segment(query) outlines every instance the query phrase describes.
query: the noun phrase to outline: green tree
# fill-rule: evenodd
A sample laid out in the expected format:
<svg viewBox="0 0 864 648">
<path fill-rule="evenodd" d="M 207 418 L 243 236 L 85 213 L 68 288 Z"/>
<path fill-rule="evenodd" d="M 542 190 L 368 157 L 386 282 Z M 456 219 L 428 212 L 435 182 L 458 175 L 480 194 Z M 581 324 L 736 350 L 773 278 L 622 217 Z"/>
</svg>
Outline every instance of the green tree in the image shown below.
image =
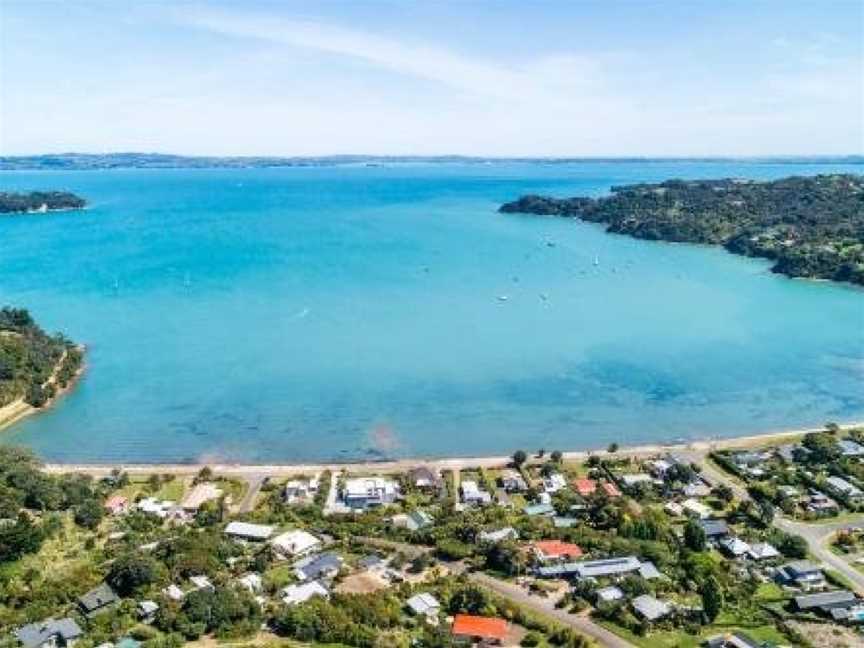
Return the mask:
<svg viewBox="0 0 864 648">
<path fill-rule="evenodd" d="M 613 454 L 617 452 L 619 448 L 619 444 L 615 442 L 613 442 L 608 445 L 607 452 L 611 454 Z"/>
<path fill-rule="evenodd" d="M 75 508 L 74 517 L 75 523 L 81 526 L 92 530 L 98 527 L 104 515 L 104 509 L 101 503 L 97 500 L 92 498 L 84 501 Z"/>
<path fill-rule="evenodd" d="M 147 555 L 128 553 L 117 558 L 112 565 L 106 579 L 109 585 L 121 596 L 129 596 L 157 581 L 160 575 L 161 567 L 154 559 Z"/>
<path fill-rule="evenodd" d="M 706 546 L 706 534 L 700 525 L 693 520 L 688 520 L 684 529 L 684 544 L 689 550 L 700 552 L 705 550 Z"/>
<path fill-rule="evenodd" d="M 517 450 L 512 456 L 513 463 L 517 468 L 523 465 L 527 459 L 527 454 L 522 450 Z"/>
<path fill-rule="evenodd" d="M 552 462 L 556 464 L 560 464 L 561 463 L 563 459 L 563 455 L 561 451 L 557 450 L 556 450 L 552 452 L 550 457 Z"/>
<path fill-rule="evenodd" d="M 702 598 L 703 610 L 709 621 L 713 622 L 717 617 L 721 611 L 723 606 L 723 594 L 718 581 L 715 577 L 709 576 L 703 583 L 700 589 L 700 593 Z"/>
</svg>

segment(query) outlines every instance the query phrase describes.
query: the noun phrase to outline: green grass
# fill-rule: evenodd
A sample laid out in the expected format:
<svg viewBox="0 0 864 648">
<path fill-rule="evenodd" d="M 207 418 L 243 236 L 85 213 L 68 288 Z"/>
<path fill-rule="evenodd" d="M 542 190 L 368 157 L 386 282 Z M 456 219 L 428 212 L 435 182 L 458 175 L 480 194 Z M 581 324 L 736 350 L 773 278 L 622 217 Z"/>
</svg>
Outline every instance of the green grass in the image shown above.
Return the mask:
<svg viewBox="0 0 864 648">
<path fill-rule="evenodd" d="M 138 495 L 147 496 L 152 496 L 158 499 L 179 502 L 185 494 L 187 487 L 187 478 L 177 476 L 172 480 L 162 483 L 156 491 L 151 493 L 149 489 L 149 476 L 143 475 L 130 476 L 130 481 L 128 485 L 115 492 L 115 494 L 127 497 L 131 503 Z"/>
<path fill-rule="evenodd" d="M 642 648 L 697 648 L 708 638 L 718 634 L 740 631 L 761 642 L 773 642 L 781 645 L 788 643 L 788 639 L 772 625 L 746 626 L 722 623 L 717 623 L 702 628 L 698 635 L 690 635 L 682 630 L 674 631 L 660 631 L 652 632 L 647 636 L 641 637 L 609 622 L 603 621 L 600 624 L 617 635 Z"/>
</svg>

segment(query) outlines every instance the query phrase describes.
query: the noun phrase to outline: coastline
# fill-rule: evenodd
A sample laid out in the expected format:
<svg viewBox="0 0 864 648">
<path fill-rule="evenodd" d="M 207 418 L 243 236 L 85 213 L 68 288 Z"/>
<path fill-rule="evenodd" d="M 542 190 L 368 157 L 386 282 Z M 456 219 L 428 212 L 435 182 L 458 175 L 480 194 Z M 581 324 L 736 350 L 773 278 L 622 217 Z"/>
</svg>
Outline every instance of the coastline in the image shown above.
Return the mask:
<svg viewBox="0 0 864 648">
<path fill-rule="evenodd" d="M 53 397 L 47 401 L 42 407 L 34 407 L 26 403 L 22 397 L 0 408 L 0 433 L 20 421 L 32 415 L 47 411 L 51 408 L 67 393 L 77 385 L 86 368 L 86 364 L 82 361 L 81 365 L 65 387 L 57 389 Z M 43 387 L 56 382 L 56 377 L 66 356 L 64 352 L 54 369 L 50 378 L 44 383 Z M 83 345 L 77 345 L 83 353 L 87 348 Z"/>
<path fill-rule="evenodd" d="M 109 475 L 116 467 L 132 475 L 168 474 L 177 476 L 194 475 L 207 465 L 216 473 L 225 476 L 263 476 L 286 477 L 323 471 L 388 474 L 402 472 L 418 465 L 425 465 L 437 470 L 459 470 L 467 468 L 498 468 L 510 463 L 510 455 L 448 458 L 404 458 L 381 461 L 261 464 L 223 463 L 71 463 L 47 463 L 42 467 L 45 472 L 54 474 L 71 473 L 89 474 L 98 477 Z M 564 461 L 582 461 L 591 456 L 647 456 L 668 452 L 702 451 L 707 452 L 718 449 L 753 447 L 799 438 L 808 433 L 824 431 L 824 427 L 769 432 L 719 439 L 705 439 L 673 444 L 651 444 L 635 446 L 620 446 L 614 454 L 605 449 L 568 451 L 562 452 Z M 840 424 L 841 432 L 864 426 L 864 421 Z M 536 459 L 529 454 L 529 463 L 536 463 Z"/>
</svg>

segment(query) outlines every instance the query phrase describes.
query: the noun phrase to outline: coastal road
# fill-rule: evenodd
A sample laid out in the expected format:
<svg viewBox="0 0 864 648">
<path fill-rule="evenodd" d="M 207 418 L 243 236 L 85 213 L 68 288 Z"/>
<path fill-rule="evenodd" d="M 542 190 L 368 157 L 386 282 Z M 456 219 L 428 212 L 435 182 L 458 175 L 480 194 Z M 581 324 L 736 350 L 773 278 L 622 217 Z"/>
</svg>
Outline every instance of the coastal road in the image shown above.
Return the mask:
<svg viewBox="0 0 864 648">
<path fill-rule="evenodd" d="M 244 496 L 237 507 L 237 512 L 242 513 L 251 512 L 254 508 L 257 497 L 268 475 L 264 474 L 252 474 L 245 477 L 248 486 Z"/>
<path fill-rule="evenodd" d="M 473 582 L 518 605 L 547 617 L 551 618 L 562 625 L 569 627 L 584 635 L 588 636 L 600 645 L 609 648 L 634 648 L 633 644 L 595 623 L 588 616 L 572 614 L 564 609 L 556 609 L 554 599 L 532 595 L 523 588 L 510 582 L 504 581 L 480 572 L 469 573 L 468 578 Z"/>
</svg>

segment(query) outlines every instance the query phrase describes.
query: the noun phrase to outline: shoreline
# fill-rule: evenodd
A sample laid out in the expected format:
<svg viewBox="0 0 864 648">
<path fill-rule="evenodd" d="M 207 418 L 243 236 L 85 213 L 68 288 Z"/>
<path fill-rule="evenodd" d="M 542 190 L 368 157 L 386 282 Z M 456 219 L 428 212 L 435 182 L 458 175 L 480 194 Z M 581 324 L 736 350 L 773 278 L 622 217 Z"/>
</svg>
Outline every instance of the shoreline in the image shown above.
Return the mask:
<svg viewBox="0 0 864 648">
<path fill-rule="evenodd" d="M 43 464 L 43 471 L 54 474 L 71 473 L 89 474 L 95 476 L 107 476 L 115 469 L 120 469 L 132 475 L 168 474 L 177 476 L 194 475 L 204 467 L 210 467 L 214 473 L 225 476 L 288 476 L 326 471 L 387 474 L 403 472 L 420 464 L 441 470 L 459 470 L 472 467 L 497 468 L 507 465 L 511 460 L 510 455 L 486 456 L 477 457 L 425 458 L 416 457 L 377 461 L 354 461 L 307 463 L 252 464 L 248 463 L 73 463 L 52 462 Z M 700 451 L 705 452 L 721 449 L 754 447 L 801 437 L 808 433 L 825 431 L 824 426 L 817 428 L 794 429 L 718 439 L 714 438 L 696 439 L 687 442 L 666 444 L 661 443 L 632 446 L 620 446 L 614 454 L 605 449 L 562 451 L 563 459 L 573 461 L 585 460 L 591 456 L 647 456 L 668 452 Z M 840 431 L 847 431 L 864 426 L 864 421 L 839 424 Z M 538 463 L 531 452 L 527 463 Z"/>
<path fill-rule="evenodd" d="M 30 416 L 48 411 L 65 395 L 77 385 L 86 368 L 86 363 L 82 360 L 81 365 L 64 388 L 58 388 L 53 396 L 41 407 L 35 407 L 26 403 L 22 397 L 0 408 L 0 434 L 12 426 Z M 51 376 L 43 386 L 56 381 L 56 377 L 65 357 L 65 352 L 54 368 Z M 86 352 L 86 347 L 82 344 L 77 347 L 82 353 Z"/>
</svg>

